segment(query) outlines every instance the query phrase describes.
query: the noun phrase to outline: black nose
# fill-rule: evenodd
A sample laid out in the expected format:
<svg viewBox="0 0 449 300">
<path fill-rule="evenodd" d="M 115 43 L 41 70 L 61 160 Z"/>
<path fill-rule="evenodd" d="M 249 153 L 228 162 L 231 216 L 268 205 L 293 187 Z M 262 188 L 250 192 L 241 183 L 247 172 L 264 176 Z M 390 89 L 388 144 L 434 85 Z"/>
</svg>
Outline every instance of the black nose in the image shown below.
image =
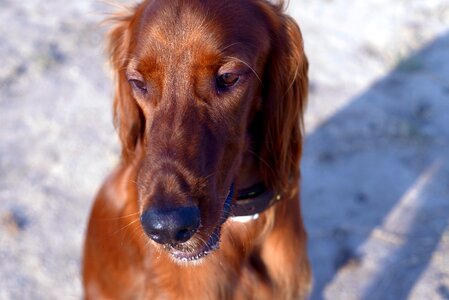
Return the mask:
<svg viewBox="0 0 449 300">
<path fill-rule="evenodd" d="M 171 209 L 163 209 L 159 208 L 153 209 L 149 209 L 141 215 L 141 223 L 146 233 L 151 239 L 160 244 L 179 243 L 185 242 L 191 238 L 197 230 L 200 222 L 200 213 L 198 208 L 194 206 L 190 207 L 182 207 Z"/>
</svg>

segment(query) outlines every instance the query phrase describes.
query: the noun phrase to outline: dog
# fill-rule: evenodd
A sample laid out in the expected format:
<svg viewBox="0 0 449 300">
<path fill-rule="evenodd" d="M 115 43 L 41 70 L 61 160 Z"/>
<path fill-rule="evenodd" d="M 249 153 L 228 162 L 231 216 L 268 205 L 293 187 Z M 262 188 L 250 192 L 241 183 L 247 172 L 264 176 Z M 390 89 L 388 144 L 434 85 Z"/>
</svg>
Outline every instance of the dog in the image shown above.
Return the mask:
<svg viewBox="0 0 449 300">
<path fill-rule="evenodd" d="M 301 215 L 299 197 L 299 163 L 302 151 L 303 119 L 308 87 L 308 62 L 305 56 L 301 32 L 294 20 L 285 14 L 283 2 L 273 3 L 263 0 L 147 0 L 112 17 L 113 26 L 108 36 L 110 61 L 116 78 L 114 105 L 114 120 L 122 147 L 120 163 L 101 187 L 92 208 L 85 241 L 82 273 L 85 299 L 306 299 L 311 287 L 311 274 L 306 247 L 307 239 Z"/>
</svg>

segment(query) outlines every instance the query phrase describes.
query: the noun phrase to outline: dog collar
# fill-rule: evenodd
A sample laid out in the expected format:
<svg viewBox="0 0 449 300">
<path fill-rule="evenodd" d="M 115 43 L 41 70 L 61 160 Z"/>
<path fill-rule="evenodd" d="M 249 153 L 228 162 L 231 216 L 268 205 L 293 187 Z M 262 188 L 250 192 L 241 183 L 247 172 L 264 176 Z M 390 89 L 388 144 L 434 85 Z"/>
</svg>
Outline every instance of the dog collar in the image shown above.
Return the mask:
<svg viewBox="0 0 449 300">
<path fill-rule="evenodd" d="M 273 190 L 268 188 L 263 182 L 259 182 L 247 188 L 238 191 L 236 199 L 232 206 L 231 219 L 238 222 L 247 222 L 258 218 L 260 213 L 264 211 L 281 199 L 281 194 L 275 194 Z M 231 186 L 231 193 L 233 193 L 233 186 Z"/>
</svg>

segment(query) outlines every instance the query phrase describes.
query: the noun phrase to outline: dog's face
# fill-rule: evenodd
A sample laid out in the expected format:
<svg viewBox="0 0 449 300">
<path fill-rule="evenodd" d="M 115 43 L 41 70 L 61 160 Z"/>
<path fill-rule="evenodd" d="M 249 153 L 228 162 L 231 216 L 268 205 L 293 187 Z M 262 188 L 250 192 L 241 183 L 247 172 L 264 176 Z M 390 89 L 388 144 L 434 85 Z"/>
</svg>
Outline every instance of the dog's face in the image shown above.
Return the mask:
<svg viewBox="0 0 449 300">
<path fill-rule="evenodd" d="M 199 260 L 218 246 L 221 226 L 229 214 L 231 186 L 236 179 L 243 155 L 251 143 L 258 142 L 266 136 L 262 133 L 266 128 L 256 128 L 258 123 L 263 122 L 262 103 L 269 93 L 263 85 L 271 85 L 267 60 L 272 52 L 273 25 L 267 12 L 268 5 L 264 2 L 265 8 L 257 1 L 173 1 L 153 1 L 145 2 L 138 6 L 119 37 L 126 45 L 120 58 L 119 80 L 125 81 L 119 88 L 119 110 L 130 110 L 126 117 L 119 111 L 120 123 L 130 123 L 125 143 L 131 139 L 135 149 L 139 149 L 137 182 L 143 229 L 151 239 L 161 245 L 178 261 L 190 261 Z"/>
</svg>

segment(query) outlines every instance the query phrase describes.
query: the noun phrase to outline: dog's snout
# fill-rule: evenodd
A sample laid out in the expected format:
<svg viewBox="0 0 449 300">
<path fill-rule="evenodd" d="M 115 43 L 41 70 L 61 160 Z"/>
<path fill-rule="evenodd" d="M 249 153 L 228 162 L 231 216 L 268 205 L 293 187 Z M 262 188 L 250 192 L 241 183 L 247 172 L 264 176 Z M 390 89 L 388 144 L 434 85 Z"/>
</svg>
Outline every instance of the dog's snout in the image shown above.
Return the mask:
<svg viewBox="0 0 449 300">
<path fill-rule="evenodd" d="M 151 239 L 160 244 L 179 243 L 185 242 L 193 236 L 199 227 L 200 219 L 200 213 L 198 207 L 194 206 L 189 207 L 182 207 L 166 209 L 156 208 L 146 210 L 141 216 L 141 222 L 144 230 Z"/>
</svg>

